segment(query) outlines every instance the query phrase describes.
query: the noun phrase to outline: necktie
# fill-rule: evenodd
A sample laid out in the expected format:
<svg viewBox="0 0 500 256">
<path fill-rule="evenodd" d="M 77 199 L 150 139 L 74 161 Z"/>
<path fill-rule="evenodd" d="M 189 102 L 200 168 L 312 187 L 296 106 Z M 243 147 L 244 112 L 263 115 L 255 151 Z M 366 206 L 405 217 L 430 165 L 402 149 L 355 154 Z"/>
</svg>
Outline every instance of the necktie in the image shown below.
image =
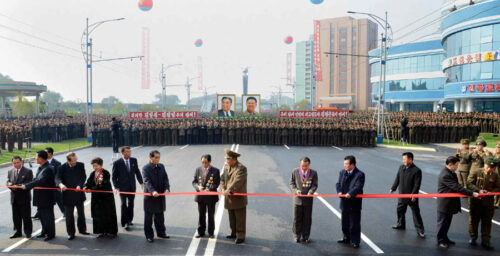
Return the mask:
<svg viewBox="0 0 500 256">
<path fill-rule="evenodd" d="M 16 182 L 19 175 L 19 169 L 16 169 L 16 171 L 14 177 L 14 182 Z"/>
<path fill-rule="evenodd" d="M 128 171 L 130 171 L 130 169 L 129 160 L 124 161 L 126 162 L 126 166 Z"/>
<path fill-rule="evenodd" d="M 225 114 L 226 118 L 228 116 L 228 112 L 226 110 Z"/>
</svg>

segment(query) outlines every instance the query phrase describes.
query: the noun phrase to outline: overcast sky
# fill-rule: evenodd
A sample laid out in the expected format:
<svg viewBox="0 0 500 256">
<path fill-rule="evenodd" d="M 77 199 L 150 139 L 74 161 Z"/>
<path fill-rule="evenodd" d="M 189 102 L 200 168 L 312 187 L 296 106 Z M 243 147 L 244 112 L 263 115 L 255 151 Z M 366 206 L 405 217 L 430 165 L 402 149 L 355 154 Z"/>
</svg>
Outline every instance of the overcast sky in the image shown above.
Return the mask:
<svg viewBox="0 0 500 256">
<path fill-rule="evenodd" d="M 148 12 L 139 11 L 137 0 L 0 0 L 0 73 L 7 75 L 18 81 L 30 81 L 46 85 L 48 89 L 62 94 L 65 100 L 85 100 L 85 66 L 80 47 L 80 39 L 85 27 L 85 19 L 89 17 L 90 23 L 124 16 L 125 20 L 103 24 L 92 33 L 94 44 L 94 54 L 106 58 L 124 57 L 142 55 L 142 27 L 150 28 L 151 76 L 151 90 L 141 89 L 141 62 L 126 60 L 96 64 L 94 68 L 94 102 L 100 102 L 102 98 L 112 95 L 127 103 L 150 103 L 161 89 L 158 77 L 162 63 L 166 65 L 182 63 L 182 67 L 173 67 L 167 71 L 167 84 L 184 84 L 187 77 L 196 77 L 198 73 L 196 58 L 201 55 L 203 62 L 203 85 L 210 87 L 209 92 L 242 94 L 242 67 L 249 66 L 249 93 L 260 93 L 266 98 L 276 89 L 271 87 L 282 84 L 284 92 L 292 89 L 284 87 L 286 72 L 286 52 L 295 52 L 295 45 L 285 45 L 283 41 L 287 35 L 293 35 L 295 42 L 307 39 L 312 32 L 313 20 L 345 16 L 348 10 L 368 12 L 383 16 L 385 11 L 389 11 L 389 22 L 393 27 L 394 37 L 398 38 L 438 17 L 442 0 L 326 0 L 320 5 L 312 5 L 309 0 L 153 0 L 153 8 Z M 401 39 L 402 41 L 414 39 L 438 29 L 438 23 L 434 23 Z M 167 94 L 177 94 L 185 103 L 186 93 L 184 87 L 168 89 Z M 197 80 L 193 80 L 192 97 L 201 96 Z M 203 38 L 204 46 L 197 49 L 193 43 L 198 38 Z M 53 53 L 39 48 L 50 49 Z"/>
</svg>

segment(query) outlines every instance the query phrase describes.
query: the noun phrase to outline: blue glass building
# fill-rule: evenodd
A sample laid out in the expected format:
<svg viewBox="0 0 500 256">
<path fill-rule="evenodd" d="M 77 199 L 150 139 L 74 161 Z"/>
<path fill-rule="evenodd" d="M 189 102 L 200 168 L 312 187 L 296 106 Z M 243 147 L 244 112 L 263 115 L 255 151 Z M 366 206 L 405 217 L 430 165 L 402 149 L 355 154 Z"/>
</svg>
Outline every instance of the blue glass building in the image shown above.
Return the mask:
<svg viewBox="0 0 500 256">
<path fill-rule="evenodd" d="M 437 111 L 439 107 L 446 107 L 447 111 L 462 112 L 500 112 L 500 0 L 453 0 L 444 4 L 441 10 L 441 33 L 424 38 L 419 41 L 401 45 L 393 45 L 388 52 L 387 71 L 385 89 L 385 99 L 388 109 L 394 111 L 402 110 L 409 111 Z M 377 102 L 380 67 L 379 50 L 375 49 L 369 52 L 371 68 L 372 97 L 373 101 Z"/>
</svg>

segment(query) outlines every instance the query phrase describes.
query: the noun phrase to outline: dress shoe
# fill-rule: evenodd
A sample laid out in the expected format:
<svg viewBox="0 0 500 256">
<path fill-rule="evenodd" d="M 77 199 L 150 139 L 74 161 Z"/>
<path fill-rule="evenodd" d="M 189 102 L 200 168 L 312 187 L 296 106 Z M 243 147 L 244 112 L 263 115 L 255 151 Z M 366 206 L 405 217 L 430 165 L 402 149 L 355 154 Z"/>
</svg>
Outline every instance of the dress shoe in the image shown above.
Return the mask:
<svg viewBox="0 0 500 256">
<path fill-rule="evenodd" d="M 360 245 L 355 243 L 352 243 L 351 246 L 352 248 L 356 248 L 356 249 L 360 247 Z"/>
<path fill-rule="evenodd" d="M 477 245 L 476 239 L 470 239 L 469 242 L 470 245 L 475 246 Z"/>
<path fill-rule="evenodd" d="M 210 235 L 209 236 L 210 239 L 214 239 L 216 237 L 212 234 Z"/>
<path fill-rule="evenodd" d="M 17 238 L 23 236 L 20 234 L 16 234 L 18 233 L 12 235 L 8 238 L 12 239 Z"/>
<path fill-rule="evenodd" d="M 303 241 L 305 244 L 308 244 L 312 241 L 308 238 L 304 238 Z"/>
<path fill-rule="evenodd" d="M 300 237 L 298 238 L 294 238 L 294 242 L 299 243 L 301 242 L 301 238 Z"/>
<path fill-rule="evenodd" d="M 46 236 L 46 234 L 40 234 L 35 237 L 37 238 L 45 238 Z"/>
<path fill-rule="evenodd" d="M 444 249 L 448 249 L 449 247 L 450 246 L 446 243 L 439 243 L 438 246 L 439 248 Z"/>
<path fill-rule="evenodd" d="M 417 232 L 417 235 L 418 237 L 423 239 L 424 237 L 425 239 L 425 235 L 424 232 Z"/>
<path fill-rule="evenodd" d="M 117 234 L 106 234 L 108 237 L 112 239 L 117 237 Z"/>
<path fill-rule="evenodd" d="M 481 243 L 481 245 L 484 249 L 489 250 L 493 250 L 494 248 L 495 247 L 491 246 L 489 242 L 485 242 Z"/>
<path fill-rule="evenodd" d="M 48 241 L 54 239 L 54 237 L 45 237 L 44 241 Z"/>
<path fill-rule="evenodd" d="M 148 243 L 153 243 L 154 242 L 153 238 L 148 238 L 146 239 Z"/>
<path fill-rule="evenodd" d="M 128 231 L 129 231 L 130 227 L 131 226 L 127 223 L 126 225 L 125 223 L 124 229 Z"/>
<path fill-rule="evenodd" d="M 237 237 L 234 235 L 229 235 L 225 237 L 228 239 L 234 239 Z"/>
<path fill-rule="evenodd" d="M 404 230 L 406 228 L 404 226 L 398 225 L 394 225 L 396 226 L 392 226 L 392 229 L 400 230 Z"/>
<path fill-rule="evenodd" d="M 75 237 L 75 235 L 69 235 L 68 238 L 68 240 L 73 240 Z"/>
<path fill-rule="evenodd" d="M 348 244 L 350 243 L 350 240 L 346 238 L 342 238 L 344 239 L 337 240 L 337 243 Z"/>
<path fill-rule="evenodd" d="M 106 237 L 106 234 L 102 233 L 100 234 L 98 234 L 97 238 L 101 238 Z"/>
<path fill-rule="evenodd" d="M 84 232 L 80 232 L 80 234 L 85 235 L 90 235 L 90 233 L 86 231 Z"/>
<path fill-rule="evenodd" d="M 163 235 L 159 235 L 157 236 L 164 239 L 168 239 L 171 237 L 165 234 L 161 234 Z"/>
<path fill-rule="evenodd" d="M 446 243 L 450 245 L 454 245 L 457 243 L 451 240 L 448 240 Z"/>
<path fill-rule="evenodd" d="M 26 238 L 30 239 L 31 238 L 31 234 L 28 234 L 27 233 Z"/>
<path fill-rule="evenodd" d="M 235 244 L 240 244 L 244 243 L 244 239 L 236 239 L 235 242 Z"/>
<path fill-rule="evenodd" d="M 205 236 L 204 234 L 198 234 L 194 237 L 197 238 L 201 238 Z"/>
<path fill-rule="evenodd" d="M 131 222 L 127 223 L 130 225 L 128 226 L 132 226 L 135 225 Z"/>
</svg>

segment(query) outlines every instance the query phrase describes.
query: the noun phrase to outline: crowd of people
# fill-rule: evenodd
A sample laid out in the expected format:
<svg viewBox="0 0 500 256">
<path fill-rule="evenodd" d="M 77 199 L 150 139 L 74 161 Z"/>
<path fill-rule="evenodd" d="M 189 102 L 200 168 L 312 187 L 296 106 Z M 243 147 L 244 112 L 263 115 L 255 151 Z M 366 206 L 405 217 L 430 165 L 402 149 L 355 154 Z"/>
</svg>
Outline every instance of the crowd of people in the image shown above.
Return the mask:
<svg viewBox="0 0 500 256">
<path fill-rule="evenodd" d="M 16 145 L 18 150 L 22 150 L 24 146 L 31 147 L 31 142 L 57 142 L 65 140 L 85 137 L 85 116 L 80 114 L 73 116 L 69 116 L 62 113 L 46 115 L 28 116 L 16 118 L 9 118 L 0 120 L 0 145 L 2 150 L 7 150 L 12 153 Z"/>
</svg>

